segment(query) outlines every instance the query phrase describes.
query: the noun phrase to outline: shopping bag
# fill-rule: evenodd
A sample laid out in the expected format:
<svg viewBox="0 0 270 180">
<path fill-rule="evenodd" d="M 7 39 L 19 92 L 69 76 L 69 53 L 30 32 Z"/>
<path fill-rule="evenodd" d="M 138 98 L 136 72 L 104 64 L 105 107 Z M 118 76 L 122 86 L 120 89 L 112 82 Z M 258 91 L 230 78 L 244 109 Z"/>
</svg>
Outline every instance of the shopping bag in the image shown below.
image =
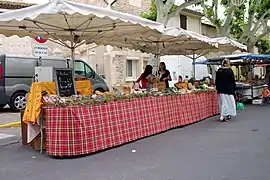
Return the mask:
<svg viewBox="0 0 270 180">
<path fill-rule="evenodd" d="M 237 110 L 244 110 L 244 104 L 241 102 L 237 102 Z"/>
</svg>

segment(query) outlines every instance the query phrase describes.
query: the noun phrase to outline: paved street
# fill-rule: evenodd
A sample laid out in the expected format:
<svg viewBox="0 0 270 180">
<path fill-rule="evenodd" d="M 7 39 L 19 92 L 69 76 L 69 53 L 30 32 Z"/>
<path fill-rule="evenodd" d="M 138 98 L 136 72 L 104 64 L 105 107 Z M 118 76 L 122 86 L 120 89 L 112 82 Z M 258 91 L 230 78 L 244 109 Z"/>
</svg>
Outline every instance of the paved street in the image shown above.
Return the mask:
<svg viewBox="0 0 270 180">
<path fill-rule="evenodd" d="M 62 180 L 270 180 L 270 124 L 269 107 L 249 106 L 243 111 L 241 111 L 237 119 L 227 123 L 221 123 L 217 121 L 217 117 L 183 128 L 174 130 L 114 149 L 93 155 L 80 158 L 59 160 L 40 154 L 18 144 L 0 147 L 0 180 L 12 180 L 16 179 L 25 180 L 49 180 L 53 179 Z"/>
<path fill-rule="evenodd" d="M 0 127 L 0 145 L 6 144 L 11 142 L 18 141 L 20 138 L 20 128 L 15 128 L 1 129 Z M 5 124 L 7 124 L 20 121 L 20 115 L 19 113 L 15 113 L 11 111 L 7 106 L 6 108 L 2 109 L 0 109 L 0 125 Z"/>
</svg>

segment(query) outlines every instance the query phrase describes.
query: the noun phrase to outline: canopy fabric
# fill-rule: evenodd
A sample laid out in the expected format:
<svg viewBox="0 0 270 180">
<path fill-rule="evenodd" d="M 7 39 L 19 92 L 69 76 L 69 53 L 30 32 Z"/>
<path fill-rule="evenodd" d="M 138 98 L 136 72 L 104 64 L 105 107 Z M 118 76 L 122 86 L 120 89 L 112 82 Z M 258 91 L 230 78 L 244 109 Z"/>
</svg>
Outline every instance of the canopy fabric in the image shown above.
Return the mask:
<svg viewBox="0 0 270 180">
<path fill-rule="evenodd" d="M 227 37 L 219 37 L 217 38 L 212 38 L 211 41 L 215 43 L 218 43 L 219 45 L 219 50 L 222 52 L 233 52 L 237 50 L 247 51 L 247 47 L 244 45 L 238 42 Z"/>
<path fill-rule="evenodd" d="M 248 53 L 244 53 L 246 54 L 240 54 L 226 55 L 215 58 L 209 58 L 208 60 L 212 62 L 217 61 L 223 61 L 225 59 L 233 60 L 237 60 L 242 59 L 242 56 L 246 56 L 250 54 Z"/>
<path fill-rule="evenodd" d="M 262 55 L 252 54 L 248 54 L 250 55 L 245 55 L 241 56 L 242 59 L 257 60 L 270 60 L 270 55 Z"/>
<path fill-rule="evenodd" d="M 216 58 L 210 59 L 208 59 L 204 61 L 198 62 L 193 63 L 197 65 L 199 64 L 210 65 L 220 65 L 221 63 L 224 59 L 228 59 L 231 60 L 231 64 L 235 64 L 239 65 L 244 64 L 248 64 L 246 63 L 251 62 L 254 64 L 258 64 L 256 65 L 262 66 L 265 64 L 266 64 L 270 63 L 270 55 L 266 55 L 248 54 L 238 54 L 234 55 L 229 55 Z"/>
<path fill-rule="evenodd" d="M 214 61 L 208 60 L 196 62 L 193 62 L 194 65 L 221 65 L 222 61 L 222 60 L 219 59 L 219 60 Z M 248 64 L 245 62 L 242 61 L 244 60 L 234 60 L 229 64 L 234 65 Z"/>
<path fill-rule="evenodd" d="M 133 50 L 137 50 L 145 53 L 149 53 L 161 56 L 164 55 L 181 55 L 202 54 L 207 53 L 212 50 L 217 49 L 218 45 L 217 43 L 212 43 L 208 37 L 189 31 L 179 28 L 165 28 L 164 33 L 156 31 L 150 31 L 147 33 L 141 34 L 143 33 L 138 33 L 131 35 L 111 36 L 108 36 L 109 34 L 102 36 L 97 36 L 89 41 L 87 43 L 92 43 L 100 41 L 99 44 L 108 45 L 119 47 L 128 48 Z"/>
<path fill-rule="evenodd" d="M 161 24 L 132 15 L 99 7 L 83 4 L 73 2 L 69 0 L 53 0 L 46 3 L 33 6 L 21 9 L 10 11 L 0 14 L 0 34 L 7 36 L 11 36 L 16 35 L 20 37 L 31 36 L 29 37 L 41 36 L 57 40 L 65 41 L 68 40 L 75 43 L 79 43 L 84 40 L 89 40 L 95 37 L 95 36 L 109 34 L 108 36 L 114 36 L 131 35 L 135 32 L 144 34 L 150 31 L 158 31 L 163 32 L 164 26 Z"/>
<path fill-rule="evenodd" d="M 201 56 L 199 55 L 204 55 L 209 53 L 210 52 L 214 52 L 218 51 L 218 44 L 217 42 L 213 42 L 212 43 L 211 38 L 208 37 L 192 31 L 188 31 L 181 28 L 177 28 L 171 27 L 172 28 L 167 28 L 164 30 L 164 34 L 167 35 L 179 37 L 183 37 L 186 38 L 182 41 L 184 42 L 175 42 L 176 45 L 181 47 L 187 55 L 195 54 Z"/>
<path fill-rule="evenodd" d="M 258 67 L 265 67 L 270 66 L 270 61 L 269 64 L 256 64 L 253 66 Z"/>
</svg>

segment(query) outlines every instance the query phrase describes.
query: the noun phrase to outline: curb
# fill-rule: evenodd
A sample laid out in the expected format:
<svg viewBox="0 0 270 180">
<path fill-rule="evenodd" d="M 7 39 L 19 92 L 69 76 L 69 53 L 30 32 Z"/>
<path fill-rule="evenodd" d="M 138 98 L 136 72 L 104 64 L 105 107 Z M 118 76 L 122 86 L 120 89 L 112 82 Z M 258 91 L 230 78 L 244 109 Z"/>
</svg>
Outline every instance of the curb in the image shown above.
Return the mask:
<svg viewBox="0 0 270 180">
<path fill-rule="evenodd" d="M 21 126 L 21 122 L 19 122 L 21 121 L 7 124 L 0 124 L 0 128 L 9 128 L 20 127 Z"/>
</svg>

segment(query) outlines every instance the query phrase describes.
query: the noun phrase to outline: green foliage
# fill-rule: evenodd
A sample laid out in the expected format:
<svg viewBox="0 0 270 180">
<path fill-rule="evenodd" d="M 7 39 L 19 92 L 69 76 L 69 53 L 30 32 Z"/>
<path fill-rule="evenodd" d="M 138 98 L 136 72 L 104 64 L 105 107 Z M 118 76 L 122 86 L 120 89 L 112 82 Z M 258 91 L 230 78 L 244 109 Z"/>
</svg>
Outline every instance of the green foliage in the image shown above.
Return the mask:
<svg viewBox="0 0 270 180">
<path fill-rule="evenodd" d="M 256 47 L 258 48 L 260 54 L 270 54 L 270 39 L 266 37 L 263 38 L 256 43 Z"/>
<path fill-rule="evenodd" d="M 245 14 L 248 10 L 248 14 L 254 14 L 255 15 L 253 20 L 251 21 L 255 22 L 259 20 L 270 8 L 270 1 L 268 0 L 262 0 L 260 4 L 257 6 L 256 7 L 257 0 L 247 0 L 249 8 L 248 6 L 247 8 L 247 3 L 246 3 L 239 7 L 235 10 L 234 18 L 231 27 L 231 32 L 232 36 L 238 39 L 239 39 L 242 34 L 243 34 L 244 30 L 247 25 L 247 23 L 245 20 Z M 270 13 L 269 13 L 265 16 L 264 16 L 263 20 L 265 20 L 270 17 Z M 248 35 L 250 34 L 247 34 L 245 38 L 248 38 Z M 252 29 L 248 30 L 251 31 L 251 30 Z M 256 32 L 254 33 L 259 33 L 257 32 Z M 255 35 L 253 34 L 252 34 L 250 35 Z M 261 43 L 260 41 L 259 45 Z"/>
<path fill-rule="evenodd" d="M 241 5 L 240 7 L 236 8 L 235 12 L 231 26 L 231 34 L 233 38 L 239 39 L 242 34 L 243 34 L 245 26 L 246 26 L 245 18 L 246 6 L 245 4 Z"/>
<path fill-rule="evenodd" d="M 149 13 L 143 12 L 143 14 L 142 12 L 140 16 L 146 19 L 153 20 L 151 21 L 156 21 L 157 17 L 157 10 L 155 2 L 155 0 L 151 0 L 151 3 L 149 9 Z"/>
<path fill-rule="evenodd" d="M 268 0 L 262 0 L 262 1 L 259 6 L 255 11 L 256 11 L 256 18 L 259 19 L 266 11 L 270 9 L 270 1 Z M 270 14 L 269 11 L 267 15 L 266 15 L 264 19 L 270 18 Z M 255 4 L 256 1 L 254 0 L 251 1 L 255 1 L 253 3 Z"/>
<path fill-rule="evenodd" d="M 260 4 L 256 6 L 257 0 L 245 0 L 245 3 L 243 4 L 239 7 L 235 7 L 234 14 L 233 18 L 230 25 L 230 35 L 234 38 L 239 40 L 241 36 L 241 41 L 244 42 L 248 42 L 250 37 L 259 35 L 259 32 L 251 32 L 254 27 L 255 23 L 259 21 L 265 21 L 270 18 L 270 13 L 266 14 L 266 16 L 264 16 L 263 20 L 259 19 L 270 9 L 270 0 L 262 0 Z M 214 24 L 218 29 L 219 31 L 223 28 L 222 24 L 224 23 L 226 19 L 220 19 L 222 18 L 214 19 L 218 16 L 216 15 L 214 10 L 216 5 L 214 0 L 204 0 L 205 4 L 204 9 L 204 14 L 212 19 Z M 232 7 L 231 6 L 231 0 L 221 0 L 218 6 L 223 6 L 225 9 L 225 18 L 228 18 L 227 14 Z M 248 26 L 249 19 L 246 19 L 246 18 L 255 18 L 249 21 L 252 22 L 251 26 Z M 260 42 L 259 44 L 265 44 L 265 41 L 262 42 L 264 43 Z M 254 14 L 254 16 L 249 16 L 250 14 L 251 15 Z M 248 14 L 249 15 L 246 17 L 244 16 Z M 254 33 L 256 34 L 251 34 L 250 32 Z M 246 29 L 246 28 L 250 28 L 251 29 Z M 220 12 L 215 12 L 218 13 Z"/>
</svg>

